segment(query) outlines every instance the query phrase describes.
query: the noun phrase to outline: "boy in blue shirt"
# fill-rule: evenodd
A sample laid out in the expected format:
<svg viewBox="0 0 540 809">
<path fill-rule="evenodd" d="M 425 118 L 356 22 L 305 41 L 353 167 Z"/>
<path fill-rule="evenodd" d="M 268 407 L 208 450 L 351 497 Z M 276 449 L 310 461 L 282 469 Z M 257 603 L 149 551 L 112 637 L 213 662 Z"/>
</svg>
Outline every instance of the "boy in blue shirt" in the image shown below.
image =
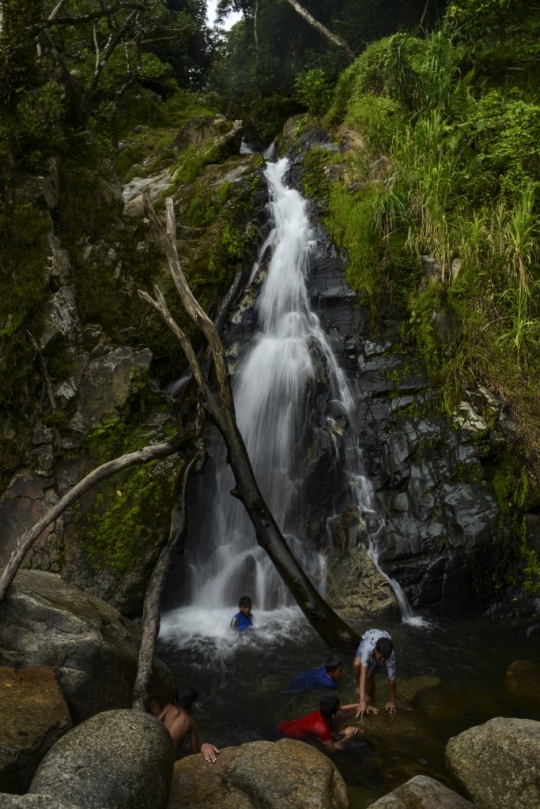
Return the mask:
<svg viewBox="0 0 540 809">
<path fill-rule="evenodd" d="M 251 629 L 253 626 L 253 620 L 251 612 L 252 606 L 251 598 L 247 596 L 242 596 L 239 601 L 239 612 L 233 616 L 230 627 L 238 631 L 243 631 Z"/>
<path fill-rule="evenodd" d="M 317 669 L 306 672 L 301 672 L 294 677 L 289 686 L 286 693 L 293 693 L 311 688 L 322 687 L 334 689 L 337 688 L 337 681 L 343 677 L 344 671 L 341 661 L 336 658 L 328 658 L 323 666 Z"/>
</svg>

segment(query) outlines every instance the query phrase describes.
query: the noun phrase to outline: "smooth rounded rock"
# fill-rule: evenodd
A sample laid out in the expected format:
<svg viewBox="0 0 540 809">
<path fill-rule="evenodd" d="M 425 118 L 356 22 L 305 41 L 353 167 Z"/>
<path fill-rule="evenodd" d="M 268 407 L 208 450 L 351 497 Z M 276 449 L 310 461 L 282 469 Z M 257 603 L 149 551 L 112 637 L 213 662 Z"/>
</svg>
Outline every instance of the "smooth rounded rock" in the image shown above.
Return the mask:
<svg viewBox="0 0 540 809">
<path fill-rule="evenodd" d="M 390 793 L 384 796 L 371 805 L 371 809 L 473 809 L 472 804 L 456 793 L 432 778 L 424 776 L 416 776 Z"/>
<path fill-rule="evenodd" d="M 0 793 L 0 809 L 84 809 L 82 807 L 64 803 L 51 798 L 45 795 L 19 795 Z"/>
<path fill-rule="evenodd" d="M 473 727 L 450 740 L 446 748 L 446 759 L 449 770 L 459 784 L 471 797 L 477 809 L 538 809 L 540 805 L 540 722 L 534 720 L 498 717 L 479 726 Z"/>
<path fill-rule="evenodd" d="M 275 743 L 267 742 L 255 742 L 222 750 L 215 764 L 208 765 L 201 756 L 190 756 L 176 762 L 169 809 L 267 809 L 347 809 L 349 804 L 345 784 L 341 775 L 330 759 L 311 746 L 299 741 L 284 739 Z"/>
<path fill-rule="evenodd" d="M 37 666 L 19 669 L 0 666 L 0 791 L 22 793 L 26 791 L 40 761 L 49 749 L 72 725 L 67 705 L 56 680 L 54 670 L 47 666 Z"/>
<path fill-rule="evenodd" d="M 130 710 L 114 710 L 97 715 L 73 729 L 59 740 L 44 758 L 32 781 L 29 792 L 46 795 L 68 804 L 80 805 L 87 809 L 166 809 L 169 795 L 174 761 L 172 742 L 164 726 L 153 716 Z"/>
</svg>

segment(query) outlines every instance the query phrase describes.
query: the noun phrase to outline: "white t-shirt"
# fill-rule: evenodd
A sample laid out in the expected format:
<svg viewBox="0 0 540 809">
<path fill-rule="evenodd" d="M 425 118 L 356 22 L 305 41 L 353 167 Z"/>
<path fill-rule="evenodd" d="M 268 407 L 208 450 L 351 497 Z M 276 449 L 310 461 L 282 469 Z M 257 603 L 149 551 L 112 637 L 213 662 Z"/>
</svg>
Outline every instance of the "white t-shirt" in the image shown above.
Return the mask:
<svg viewBox="0 0 540 809">
<path fill-rule="evenodd" d="M 390 635 L 384 630 L 370 629 L 362 636 L 360 645 L 355 656 L 360 658 L 363 665 L 370 669 L 375 665 L 379 666 L 382 665 L 375 656 L 375 647 L 378 640 L 383 637 L 392 640 Z M 396 664 L 394 650 L 385 663 L 389 680 L 395 680 L 396 676 Z"/>
</svg>

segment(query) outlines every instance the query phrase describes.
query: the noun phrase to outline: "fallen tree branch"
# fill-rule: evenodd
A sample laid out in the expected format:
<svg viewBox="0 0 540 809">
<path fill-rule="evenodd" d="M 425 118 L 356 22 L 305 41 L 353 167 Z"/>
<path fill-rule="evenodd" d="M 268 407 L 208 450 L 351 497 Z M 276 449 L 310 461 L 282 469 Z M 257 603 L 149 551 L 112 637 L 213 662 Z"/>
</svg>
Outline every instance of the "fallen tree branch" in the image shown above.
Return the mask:
<svg viewBox="0 0 540 809">
<path fill-rule="evenodd" d="M 297 13 L 322 35 L 335 45 L 344 49 L 348 56 L 351 63 L 355 61 L 356 57 L 354 53 L 346 41 L 341 37 L 332 32 L 316 19 L 296 0 L 287 0 Z"/>
<path fill-rule="evenodd" d="M 175 442 L 150 445 L 131 453 L 126 454 L 99 466 L 87 475 L 68 492 L 29 530 L 20 537 L 0 578 L 0 603 L 2 602 L 26 555 L 42 532 L 84 494 L 100 482 L 131 466 L 145 464 L 153 460 L 167 457 L 179 451 L 195 440 L 195 434 L 190 432 Z"/>
<path fill-rule="evenodd" d="M 183 467 L 178 485 L 179 495 L 171 514 L 171 523 L 168 541 L 161 552 L 149 582 L 144 601 L 141 645 L 139 652 L 137 673 L 133 691 L 133 710 L 147 711 L 150 697 L 150 687 L 154 664 L 155 647 L 160 627 L 160 612 L 162 592 L 170 572 L 175 555 L 184 541 L 187 525 L 185 496 L 187 485 L 199 462 L 204 458 L 204 450 L 200 445 Z"/>
<path fill-rule="evenodd" d="M 185 310 L 207 338 L 215 365 L 218 389 L 214 391 L 200 365 L 190 341 L 171 316 L 162 292 L 155 286 L 156 299 L 152 299 L 146 292 L 139 291 L 139 295 L 157 310 L 181 344 L 203 397 L 205 407 L 218 427 L 227 447 L 227 460 L 233 472 L 236 484 L 232 494 L 242 502 L 254 527 L 257 541 L 265 550 L 312 626 L 329 645 L 350 652 L 356 651 L 360 637 L 331 608 L 321 596 L 308 578 L 292 553 L 259 489 L 244 442 L 236 422 L 230 379 L 224 349 L 217 329 L 193 296 L 182 271 L 176 247 L 174 206 L 171 198 L 166 199 L 167 229 L 163 227 L 147 195 L 144 194 L 144 210 L 153 230 L 167 257 L 171 274 Z"/>
</svg>

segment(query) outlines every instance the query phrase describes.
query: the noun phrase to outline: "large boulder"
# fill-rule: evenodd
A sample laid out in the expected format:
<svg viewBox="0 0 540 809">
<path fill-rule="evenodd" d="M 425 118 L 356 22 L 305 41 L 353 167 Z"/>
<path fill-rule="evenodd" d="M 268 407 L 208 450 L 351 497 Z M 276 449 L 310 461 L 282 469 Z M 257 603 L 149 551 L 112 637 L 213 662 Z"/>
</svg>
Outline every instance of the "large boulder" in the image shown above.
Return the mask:
<svg viewBox="0 0 540 809">
<path fill-rule="evenodd" d="M 51 749 L 43 760 L 32 781 L 29 792 L 47 796 L 67 804 L 79 805 L 87 809 L 165 809 L 169 796 L 174 759 L 173 746 L 169 733 L 155 717 L 132 710 L 118 710 L 98 714 L 64 735 Z"/>
<path fill-rule="evenodd" d="M 302 742 L 285 739 L 277 742 L 255 742 L 222 750 L 215 764 L 208 765 L 201 756 L 189 756 L 176 763 L 168 809 L 262 809 L 347 809 L 348 803 L 346 787 L 342 777 L 330 759 L 314 748 Z"/>
<path fill-rule="evenodd" d="M 473 809 L 472 804 L 456 793 L 432 778 L 424 776 L 416 776 L 390 793 L 384 796 L 371 805 L 371 809 Z"/>
<path fill-rule="evenodd" d="M 18 795 L 1 793 L 0 796 L 0 809 L 82 809 L 82 807 L 69 804 L 53 799 L 46 795 Z"/>
<path fill-rule="evenodd" d="M 16 670 L 12 668 L 0 666 L 0 791 L 19 793 L 25 792 L 40 761 L 48 750 L 72 725 L 66 703 L 58 686 L 53 669 L 44 665 Z"/>
<path fill-rule="evenodd" d="M 446 757 L 448 768 L 458 783 L 471 797 L 477 809 L 530 809 L 540 806 L 540 722 L 534 720 L 498 717 L 482 725 L 473 727 L 450 740 L 446 748 Z"/>
<path fill-rule="evenodd" d="M 54 668 L 60 687 L 75 723 L 81 722 L 97 713 L 114 708 L 129 708 L 136 672 L 142 629 L 105 602 L 66 583 L 57 575 L 36 571 L 19 571 L 6 598 L 0 606 L 0 664 L 19 668 L 25 666 L 50 666 Z M 151 694 L 162 704 L 173 699 L 175 687 L 172 676 L 165 665 L 157 660 Z"/>
</svg>

